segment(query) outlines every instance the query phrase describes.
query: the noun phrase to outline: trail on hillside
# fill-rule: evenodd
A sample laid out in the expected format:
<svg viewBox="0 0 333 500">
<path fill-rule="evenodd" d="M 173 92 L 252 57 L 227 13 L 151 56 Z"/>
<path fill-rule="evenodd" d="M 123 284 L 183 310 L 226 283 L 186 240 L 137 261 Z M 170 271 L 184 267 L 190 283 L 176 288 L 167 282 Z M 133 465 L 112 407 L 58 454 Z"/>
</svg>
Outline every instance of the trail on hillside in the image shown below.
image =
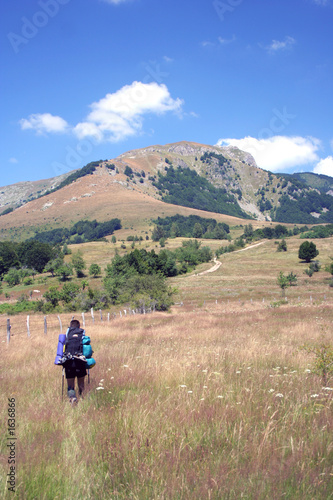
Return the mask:
<svg viewBox="0 0 333 500">
<path fill-rule="evenodd" d="M 219 268 L 222 264 L 222 262 L 217 260 L 215 256 L 214 261 L 214 265 L 209 269 L 199 273 L 192 275 L 192 277 L 195 276 L 200 276 L 205 275 L 209 273 L 214 272 L 219 269 Z M 266 242 L 264 241 L 257 243 L 233 252 L 231 253 L 235 253 L 251 249 L 252 248 L 256 247 Z"/>
</svg>

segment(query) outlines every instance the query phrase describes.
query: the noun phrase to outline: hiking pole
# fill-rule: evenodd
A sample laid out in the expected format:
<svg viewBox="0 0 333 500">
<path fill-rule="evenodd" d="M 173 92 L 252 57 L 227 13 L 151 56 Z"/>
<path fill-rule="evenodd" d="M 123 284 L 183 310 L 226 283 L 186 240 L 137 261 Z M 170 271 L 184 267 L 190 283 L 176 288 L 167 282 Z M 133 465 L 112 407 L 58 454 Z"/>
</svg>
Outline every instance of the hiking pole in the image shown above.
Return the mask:
<svg viewBox="0 0 333 500">
<path fill-rule="evenodd" d="M 64 366 L 62 369 L 62 400 L 63 400 L 64 384 Z"/>
<path fill-rule="evenodd" d="M 90 384 L 90 371 L 88 368 L 88 384 Z"/>
</svg>

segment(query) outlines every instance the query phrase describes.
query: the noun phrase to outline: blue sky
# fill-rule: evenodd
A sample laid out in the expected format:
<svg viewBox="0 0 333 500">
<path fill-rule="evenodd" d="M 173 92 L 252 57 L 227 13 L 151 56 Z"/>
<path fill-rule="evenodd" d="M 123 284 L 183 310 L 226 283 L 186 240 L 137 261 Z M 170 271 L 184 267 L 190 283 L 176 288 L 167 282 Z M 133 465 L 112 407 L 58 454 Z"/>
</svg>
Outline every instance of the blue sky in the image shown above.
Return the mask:
<svg viewBox="0 0 333 500">
<path fill-rule="evenodd" d="M 21 181 L 45 179 L 81 167 L 93 160 L 113 158 L 126 151 L 155 144 L 163 144 L 186 140 L 207 144 L 234 145 L 252 153 L 260 167 L 275 172 L 311 171 L 333 176 L 333 59 L 333 0 L 36 0 L 12 0 L 3 4 L 0 25 L 2 66 L 0 127 L 2 146 L 0 150 L 1 186 Z"/>
</svg>

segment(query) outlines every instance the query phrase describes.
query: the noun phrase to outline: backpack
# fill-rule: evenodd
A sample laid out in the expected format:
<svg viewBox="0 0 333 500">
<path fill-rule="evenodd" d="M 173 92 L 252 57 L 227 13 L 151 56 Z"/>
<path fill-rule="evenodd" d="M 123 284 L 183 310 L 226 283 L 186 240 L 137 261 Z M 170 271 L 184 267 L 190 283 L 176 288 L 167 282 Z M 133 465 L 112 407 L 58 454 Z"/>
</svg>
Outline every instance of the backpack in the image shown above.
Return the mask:
<svg viewBox="0 0 333 500">
<path fill-rule="evenodd" d="M 64 353 L 66 354 L 70 354 L 73 356 L 79 356 L 83 354 L 83 350 L 82 339 L 85 333 L 83 329 L 79 328 L 69 328 L 67 333 Z"/>
</svg>

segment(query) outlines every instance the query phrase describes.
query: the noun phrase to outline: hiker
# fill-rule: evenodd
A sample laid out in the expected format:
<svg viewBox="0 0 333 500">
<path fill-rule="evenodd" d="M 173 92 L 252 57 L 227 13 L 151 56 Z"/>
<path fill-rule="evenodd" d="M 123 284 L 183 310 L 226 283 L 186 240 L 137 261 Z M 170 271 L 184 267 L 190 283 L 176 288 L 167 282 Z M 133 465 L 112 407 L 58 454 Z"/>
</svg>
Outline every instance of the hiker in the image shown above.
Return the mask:
<svg viewBox="0 0 333 500">
<path fill-rule="evenodd" d="M 71 402 L 73 403 L 77 402 L 75 387 L 75 379 L 77 376 L 77 380 L 79 393 L 81 397 L 84 390 L 85 378 L 87 374 L 86 365 L 86 360 L 82 353 L 82 338 L 85 334 L 84 330 L 80 328 L 80 323 L 78 320 L 72 319 L 66 334 L 65 354 L 71 354 L 72 358 L 65 361 L 64 366 L 68 389 L 68 396 Z"/>
</svg>

